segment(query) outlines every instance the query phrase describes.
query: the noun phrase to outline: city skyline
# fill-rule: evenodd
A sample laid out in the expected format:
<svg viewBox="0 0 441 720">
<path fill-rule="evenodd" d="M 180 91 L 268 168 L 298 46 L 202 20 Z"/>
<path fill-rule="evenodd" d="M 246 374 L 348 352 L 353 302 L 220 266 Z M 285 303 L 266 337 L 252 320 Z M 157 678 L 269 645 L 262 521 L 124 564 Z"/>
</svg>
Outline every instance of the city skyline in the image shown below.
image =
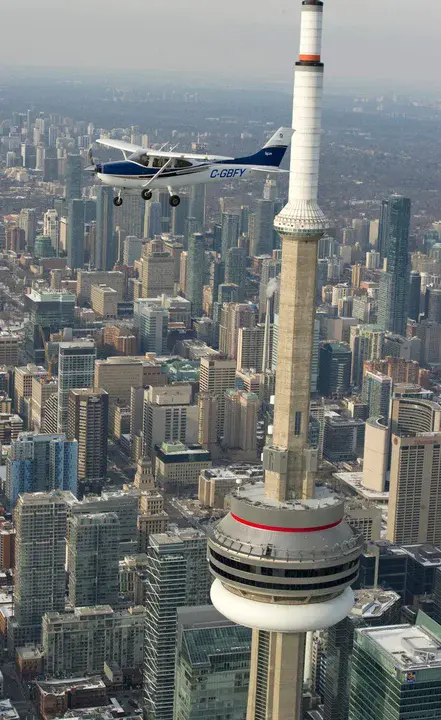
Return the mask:
<svg viewBox="0 0 441 720">
<path fill-rule="evenodd" d="M 184 6 L 177 0 L 173 0 L 165 6 L 147 5 L 139 0 L 129 0 L 123 8 L 114 0 L 109 0 L 104 7 L 81 0 L 62 6 L 54 0 L 43 0 L 36 5 L 30 0 L 5 0 L 1 9 L 5 25 L 20 23 L 23 41 L 18 62 L 10 62 L 14 56 L 14 33 L 6 33 L 0 52 L 0 66 L 34 66 L 65 68 L 94 68 L 109 71 L 115 68 L 151 71 L 182 71 L 199 74 L 212 75 L 216 78 L 230 74 L 236 77 L 288 82 L 292 58 L 292 37 L 299 29 L 295 5 L 284 0 L 275 0 L 270 11 L 263 1 L 242 0 L 239 5 L 230 0 L 208 6 L 200 0 L 189 0 Z M 433 58 L 436 45 L 436 29 L 441 19 L 441 8 L 433 1 L 426 4 L 424 16 L 415 12 L 415 4 L 408 0 L 388 0 L 389 13 L 384 15 L 384 1 L 376 0 L 362 4 L 344 0 L 335 0 L 327 11 L 328 18 L 324 41 L 327 58 L 329 84 L 372 83 L 374 77 L 379 90 L 394 85 L 423 90 L 425 83 L 434 83 L 437 64 Z M 115 43 L 115 55 L 99 52 L 100 43 L 88 42 L 85 52 L 78 53 L 77 38 L 88 34 L 106 39 L 106 48 Z M 32 33 L 41 26 L 43 16 L 45 32 L 50 32 L 51 42 L 47 48 L 40 44 L 37 62 L 32 47 Z M 138 43 L 133 42 L 133 21 L 144 30 L 139 35 L 141 44 L 145 37 L 149 44 L 148 63 Z M 166 56 L 162 51 L 163 33 L 149 33 L 151 27 L 166 27 L 169 38 Z M 424 81 L 414 61 L 415 55 L 425 66 Z M 365 37 L 370 34 L 375 38 L 375 54 Z M 185 42 L 186 34 L 197 37 L 197 42 Z M 69 33 L 58 32 L 61 27 L 69 27 Z M 22 27 L 23 12 L 29 21 Z M 221 39 L 213 45 L 213 37 Z M 413 53 L 407 52 L 412 43 Z"/>
</svg>

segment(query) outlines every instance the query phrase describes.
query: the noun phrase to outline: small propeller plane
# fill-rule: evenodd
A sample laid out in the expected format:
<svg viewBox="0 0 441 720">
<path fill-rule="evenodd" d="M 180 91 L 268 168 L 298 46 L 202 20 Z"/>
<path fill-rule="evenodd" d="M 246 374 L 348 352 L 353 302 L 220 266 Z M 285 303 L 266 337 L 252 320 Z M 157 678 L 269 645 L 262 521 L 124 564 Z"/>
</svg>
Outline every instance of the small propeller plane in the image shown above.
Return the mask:
<svg viewBox="0 0 441 720">
<path fill-rule="evenodd" d="M 118 194 L 114 199 L 114 205 L 119 206 L 123 204 L 122 191 L 140 188 L 142 198 L 147 201 L 151 199 L 153 189 L 167 189 L 170 195 L 169 202 L 172 207 L 177 207 L 181 201 L 175 190 L 183 186 L 246 178 L 251 172 L 277 173 L 286 172 L 279 167 L 291 140 L 294 130 L 290 128 L 280 127 L 262 148 L 253 154 L 236 158 L 219 156 L 182 153 L 175 151 L 157 150 L 141 147 L 122 141 L 104 138 L 96 140 L 99 144 L 122 151 L 125 160 L 113 162 L 94 163 L 92 149 L 88 150 L 91 165 L 86 169 L 92 171 L 105 184 L 118 189 Z"/>
</svg>

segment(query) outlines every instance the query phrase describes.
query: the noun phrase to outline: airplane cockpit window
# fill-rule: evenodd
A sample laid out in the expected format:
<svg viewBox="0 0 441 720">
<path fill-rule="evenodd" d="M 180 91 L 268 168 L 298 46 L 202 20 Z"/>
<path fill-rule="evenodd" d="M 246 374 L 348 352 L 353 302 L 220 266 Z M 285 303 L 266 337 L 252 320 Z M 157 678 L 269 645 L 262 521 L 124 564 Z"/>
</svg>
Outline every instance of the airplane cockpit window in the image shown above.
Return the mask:
<svg viewBox="0 0 441 720">
<path fill-rule="evenodd" d="M 164 166 L 167 162 L 169 158 L 165 157 L 155 157 L 154 159 L 153 157 L 152 167 L 154 168 L 158 168 L 158 169 Z"/>
<path fill-rule="evenodd" d="M 188 161 L 181 158 L 177 158 L 175 161 L 175 167 L 178 168 L 184 168 L 191 167 L 192 165 L 192 163 Z"/>
<path fill-rule="evenodd" d="M 132 155 L 130 159 L 131 159 L 139 164 L 143 165 L 144 167 L 148 167 L 149 163 L 149 155 L 146 153 L 138 153 L 140 154 L 136 154 Z"/>
</svg>

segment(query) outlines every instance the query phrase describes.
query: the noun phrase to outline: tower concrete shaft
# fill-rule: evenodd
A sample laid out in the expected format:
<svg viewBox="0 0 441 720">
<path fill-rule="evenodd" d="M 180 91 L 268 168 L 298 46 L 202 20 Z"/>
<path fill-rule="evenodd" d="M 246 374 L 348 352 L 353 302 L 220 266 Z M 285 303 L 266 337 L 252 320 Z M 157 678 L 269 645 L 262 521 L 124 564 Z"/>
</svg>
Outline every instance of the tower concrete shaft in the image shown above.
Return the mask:
<svg viewBox="0 0 441 720">
<path fill-rule="evenodd" d="M 282 237 L 282 264 L 279 313 L 279 336 L 277 365 L 273 445 L 264 450 L 265 484 L 265 495 L 272 500 L 284 501 L 291 498 L 312 498 L 318 454 L 308 448 L 309 414 L 315 298 L 316 290 L 317 243 L 329 225 L 317 202 L 322 113 L 323 67 L 321 60 L 321 47 L 323 2 L 319 0 L 303 0 L 302 10 L 300 51 L 295 73 L 293 111 L 293 127 L 295 131 L 292 143 L 289 192 L 288 204 L 275 219 L 275 228 Z"/>
</svg>

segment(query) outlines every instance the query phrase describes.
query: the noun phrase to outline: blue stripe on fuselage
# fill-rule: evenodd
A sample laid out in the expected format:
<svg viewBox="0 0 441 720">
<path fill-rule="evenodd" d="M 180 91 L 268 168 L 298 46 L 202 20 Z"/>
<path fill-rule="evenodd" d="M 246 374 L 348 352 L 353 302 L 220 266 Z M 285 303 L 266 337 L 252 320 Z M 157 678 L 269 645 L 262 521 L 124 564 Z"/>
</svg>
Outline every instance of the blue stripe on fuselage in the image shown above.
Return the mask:
<svg viewBox="0 0 441 720">
<path fill-rule="evenodd" d="M 117 162 L 110 162 L 102 164 L 102 174 L 114 175 L 131 177 L 136 176 L 145 176 L 147 177 L 152 176 L 158 172 L 158 168 L 151 168 L 145 167 L 140 164 L 129 161 L 121 161 Z"/>
<path fill-rule="evenodd" d="M 252 155 L 228 160 L 218 161 L 216 164 L 254 165 L 272 167 L 279 167 L 287 150 L 287 146 L 275 146 L 273 147 L 264 148 Z"/>
</svg>

